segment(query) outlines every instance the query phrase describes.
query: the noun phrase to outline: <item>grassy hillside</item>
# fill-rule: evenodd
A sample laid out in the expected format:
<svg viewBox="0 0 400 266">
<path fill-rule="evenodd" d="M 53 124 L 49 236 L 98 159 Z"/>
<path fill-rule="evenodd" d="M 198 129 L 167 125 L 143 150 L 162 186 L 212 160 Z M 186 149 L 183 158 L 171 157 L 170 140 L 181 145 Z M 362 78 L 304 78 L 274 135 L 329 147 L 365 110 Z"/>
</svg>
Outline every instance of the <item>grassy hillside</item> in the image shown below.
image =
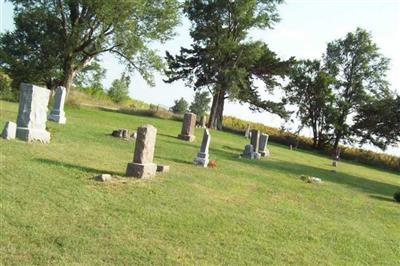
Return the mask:
<svg viewBox="0 0 400 266">
<path fill-rule="evenodd" d="M 67 108 L 67 124 L 63 125 L 47 122 L 53 141 L 48 145 L 0 140 L 1 154 L 1 174 L 0 193 L 1 209 L 0 264 L 79 264 L 84 265 L 117 264 L 133 265 L 140 264 L 256 264 L 353 265 L 357 264 L 396 265 L 400 258 L 400 205 L 392 201 L 392 194 L 400 188 L 400 173 L 386 172 L 341 161 L 333 173 L 330 160 L 309 152 L 291 151 L 286 147 L 269 143 L 271 158 L 255 161 L 237 158 L 247 140 L 239 136 L 222 132 L 211 131 L 210 157 L 217 160 L 217 169 L 204 169 L 193 166 L 191 162 L 198 150 L 203 131 L 196 129 L 196 142 L 189 143 L 176 139 L 182 124 L 173 121 L 88 109 Z M 150 181 L 133 180 L 121 177 L 110 183 L 100 183 L 91 178 L 98 173 L 109 173 L 123 177 L 127 162 L 132 161 L 134 142 L 115 139 L 108 135 L 113 129 L 126 128 L 133 130 L 146 122 L 158 127 L 155 161 L 171 165 L 171 173 L 159 175 Z M 16 121 L 17 103 L 0 102 L 0 125 L 9 120 Z M 316 176 L 323 180 L 322 184 L 307 184 L 298 179 L 301 174 Z"/>
</svg>

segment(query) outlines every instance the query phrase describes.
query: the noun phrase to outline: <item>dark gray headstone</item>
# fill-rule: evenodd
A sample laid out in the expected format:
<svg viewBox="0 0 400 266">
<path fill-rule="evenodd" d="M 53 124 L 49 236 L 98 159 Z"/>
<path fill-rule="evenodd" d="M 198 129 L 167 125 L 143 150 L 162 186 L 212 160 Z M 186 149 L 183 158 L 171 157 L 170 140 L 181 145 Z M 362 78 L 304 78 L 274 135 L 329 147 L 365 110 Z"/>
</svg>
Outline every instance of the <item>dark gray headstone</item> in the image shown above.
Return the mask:
<svg viewBox="0 0 400 266">
<path fill-rule="evenodd" d="M 56 122 L 60 124 L 64 124 L 66 123 L 66 119 L 64 110 L 64 106 L 66 95 L 67 92 L 65 87 L 61 86 L 58 86 L 55 91 L 53 108 L 51 112 L 48 117 L 48 120 L 51 120 Z"/>
<path fill-rule="evenodd" d="M 259 148 L 259 141 L 260 135 L 260 131 L 258 130 L 253 129 L 252 131 L 251 129 L 251 142 L 250 142 L 253 146 L 254 152 L 258 152 Z"/>
</svg>

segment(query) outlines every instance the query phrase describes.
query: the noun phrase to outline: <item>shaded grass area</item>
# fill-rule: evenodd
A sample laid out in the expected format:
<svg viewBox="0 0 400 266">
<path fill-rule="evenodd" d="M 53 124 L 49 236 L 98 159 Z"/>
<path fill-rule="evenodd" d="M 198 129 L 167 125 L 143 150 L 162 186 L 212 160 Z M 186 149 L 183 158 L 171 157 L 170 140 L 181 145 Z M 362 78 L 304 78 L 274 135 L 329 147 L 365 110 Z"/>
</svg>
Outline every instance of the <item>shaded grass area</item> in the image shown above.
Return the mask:
<svg viewBox="0 0 400 266">
<path fill-rule="evenodd" d="M 357 264 L 396 265 L 400 257 L 399 241 L 400 237 L 400 205 L 392 200 L 392 195 L 400 186 L 400 175 L 342 161 L 333 173 L 328 159 L 306 151 L 291 151 L 283 146 L 269 143 L 271 158 L 255 161 L 239 159 L 238 155 L 247 141 L 239 136 L 211 130 L 210 156 L 217 161 L 217 169 L 196 168 L 191 163 L 200 146 L 202 130 L 196 129 L 196 142 L 189 143 L 176 139 L 181 127 L 180 122 L 96 110 L 67 108 L 67 124 L 63 126 L 48 122 L 53 141 L 48 145 L 0 140 L 1 178 L 0 198 L 1 206 L 0 258 L 2 264 L 82 264 L 86 265 L 99 264 L 236 264 L 352 265 Z M 155 162 L 171 165 L 171 172 L 146 181 L 129 180 L 125 182 L 105 183 L 96 182 L 92 177 L 98 174 L 107 173 L 123 176 L 127 162 L 132 161 L 134 142 L 116 139 L 109 136 L 112 130 L 119 128 L 135 130 L 139 125 L 151 123 L 158 128 Z M 16 120 L 17 104 L 0 102 L 0 121 Z M 316 176 L 324 180 L 321 185 L 308 184 L 298 180 L 301 174 Z"/>
</svg>

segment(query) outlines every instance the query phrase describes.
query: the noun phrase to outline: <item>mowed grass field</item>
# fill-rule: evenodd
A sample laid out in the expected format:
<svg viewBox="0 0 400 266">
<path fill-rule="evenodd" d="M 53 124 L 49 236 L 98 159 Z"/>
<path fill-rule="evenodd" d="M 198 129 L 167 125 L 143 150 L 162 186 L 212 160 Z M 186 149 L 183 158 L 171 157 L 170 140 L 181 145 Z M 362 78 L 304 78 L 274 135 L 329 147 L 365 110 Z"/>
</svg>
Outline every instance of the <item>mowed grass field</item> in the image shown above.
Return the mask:
<svg viewBox="0 0 400 266">
<path fill-rule="evenodd" d="M 7 265 L 45 264 L 50 265 L 99 265 L 103 264 L 124 265 L 174 264 L 227 265 L 259 264 L 300 265 L 400 265 L 400 205 L 392 200 L 393 193 L 400 188 L 400 174 L 342 161 L 333 173 L 330 159 L 305 151 L 291 151 L 286 147 L 269 142 L 270 158 L 254 161 L 237 158 L 247 141 L 244 137 L 223 132 L 211 131 L 210 158 L 217 160 L 217 169 L 205 169 L 193 166 L 191 162 L 198 151 L 202 136 L 202 129 L 196 129 L 196 142 L 190 143 L 175 138 L 182 128 L 180 122 L 88 109 L 66 108 L 67 124 L 46 123 L 53 137 L 50 144 L 26 143 L 18 140 L 8 141 L 1 139 L 1 183 L 0 195 L 1 209 L 0 264 Z M 144 124 L 151 124 L 158 128 L 155 162 L 170 165 L 170 173 L 159 174 L 151 180 L 125 179 L 124 175 L 127 163 L 133 159 L 134 141 L 125 141 L 109 136 L 113 129 L 126 128 L 133 130 Z M 0 120 L 2 127 L 7 120 L 16 121 L 18 104 L 1 101 Z M 111 183 L 96 182 L 92 177 L 101 173 L 110 173 L 119 177 Z M 301 174 L 322 178 L 323 184 L 308 184 L 298 179 Z"/>
</svg>

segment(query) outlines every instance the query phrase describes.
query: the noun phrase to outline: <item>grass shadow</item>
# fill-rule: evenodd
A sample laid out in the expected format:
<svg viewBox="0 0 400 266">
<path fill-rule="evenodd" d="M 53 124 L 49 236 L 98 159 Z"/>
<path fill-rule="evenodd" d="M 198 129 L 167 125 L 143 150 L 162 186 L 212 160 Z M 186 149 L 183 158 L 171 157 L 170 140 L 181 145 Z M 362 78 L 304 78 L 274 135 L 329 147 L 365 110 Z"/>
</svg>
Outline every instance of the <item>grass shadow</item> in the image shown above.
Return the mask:
<svg viewBox="0 0 400 266">
<path fill-rule="evenodd" d="M 322 180 L 348 186 L 349 187 L 366 192 L 366 193 L 379 194 L 383 196 L 387 196 L 391 197 L 395 191 L 399 189 L 398 186 L 361 177 L 344 173 L 337 170 L 337 172 L 332 172 L 331 170 L 300 164 L 298 163 L 285 161 L 277 159 L 266 161 L 255 161 L 253 164 L 261 168 L 267 169 L 274 170 L 296 176 L 305 175 L 315 176 L 322 179 Z"/>
<path fill-rule="evenodd" d="M 393 198 L 391 198 L 385 197 L 377 195 L 369 195 L 369 197 L 379 200 L 389 202 L 398 204 L 397 203 Z"/>
<path fill-rule="evenodd" d="M 243 150 L 238 148 L 234 148 L 229 146 L 224 145 L 226 146 L 222 146 L 223 149 L 229 150 L 239 154 L 243 152 Z"/>
<path fill-rule="evenodd" d="M 183 164 L 187 164 L 191 165 L 194 164 L 190 161 L 187 161 L 179 159 L 174 158 L 170 158 L 159 156 L 155 156 L 156 159 L 167 160 L 165 161 L 170 161 Z"/>
<path fill-rule="evenodd" d="M 161 136 L 175 139 L 179 140 L 177 137 L 177 135 L 175 136 L 162 133 L 157 133 L 158 136 Z"/>
<path fill-rule="evenodd" d="M 113 175 L 123 176 L 126 174 L 124 173 L 118 172 L 93 168 L 78 165 L 59 161 L 42 158 L 36 158 L 35 161 L 45 164 L 58 167 L 63 167 L 69 169 L 73 169 L 88 173 L 102 174 L 107 173 Z"/>
</svg>

